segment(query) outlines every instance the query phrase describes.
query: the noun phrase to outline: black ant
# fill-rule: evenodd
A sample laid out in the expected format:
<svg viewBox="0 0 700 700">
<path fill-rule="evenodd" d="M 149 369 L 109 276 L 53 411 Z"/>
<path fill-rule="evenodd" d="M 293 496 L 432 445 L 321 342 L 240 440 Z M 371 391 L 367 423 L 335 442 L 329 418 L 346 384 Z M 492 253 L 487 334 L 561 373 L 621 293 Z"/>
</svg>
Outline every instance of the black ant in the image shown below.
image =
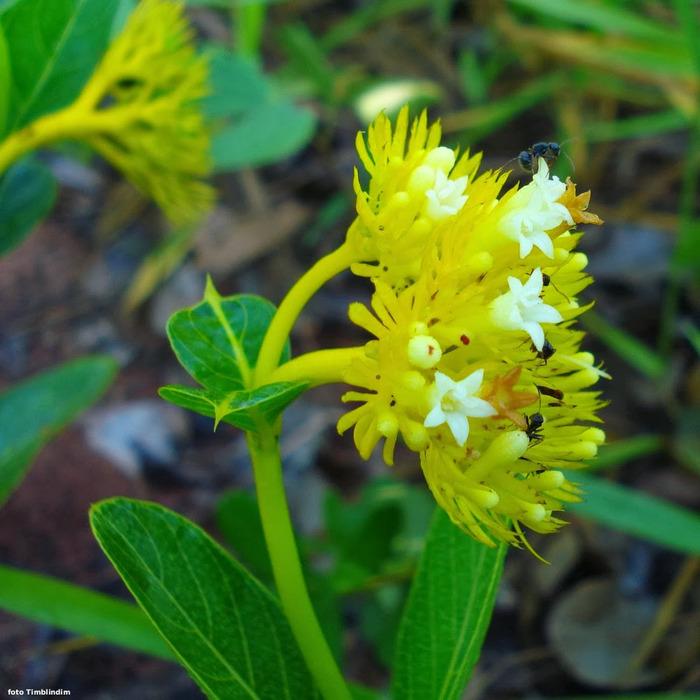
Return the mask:
<svg viewBox="0 0 700 700">
<path fill-rule="evenodd" d="M 541 433 L 544 422 L 544 418 L 541 413 L 537 412 L 529 416 L 525 415 L 526 427 L 525 433 L 531 443 L 535 441 L 538 443 L 542 442 L 544 438 Z"/>
<path fill-rule="evenodd" d="M 538 351 L 533 342 L 531 345 L 531 349 L 536 355 L 540 360 L 541 358 L 546 366 L 548 360 L 553 356 L 556 350 L 549 341 L 545 339 L 541 350 Z"/>
<path fill-rule="evenodd" d="M 556 161 L 560 153 L 560 145 L 555 142 L 538 142 L 519 153 L 518 157 L 518 162 L 523 170 L 530 173 L 536 173 L 539 165 L 539 159 L 542 157 L 550 168 Z"/>
</svg>

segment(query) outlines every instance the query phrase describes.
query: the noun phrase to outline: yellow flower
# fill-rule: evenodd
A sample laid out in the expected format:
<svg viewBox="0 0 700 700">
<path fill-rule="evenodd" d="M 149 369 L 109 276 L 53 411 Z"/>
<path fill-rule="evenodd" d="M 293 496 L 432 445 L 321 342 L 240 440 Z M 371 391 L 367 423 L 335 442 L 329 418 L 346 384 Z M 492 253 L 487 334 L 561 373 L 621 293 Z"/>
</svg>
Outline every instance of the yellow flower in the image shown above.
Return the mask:
<svg viewBox="0 0 700 700">
<path fill-rule="evenodd" d="M 413 137 L 405 147 L 407 114 L 403 111 L 393 132 L 387 118 L 380 117 L 368 133 L 368 150 L 359 149 L 371 179 L 367 191 L 358 188 L 358 218 L 350 230 L 376 264 L 354 265 L 355 272 L 372 277 L 375 288 L 370 310 L 359 303 L 350 306 L 350 319 L 375 336 L 345 370 L 345 380 L 359 389 L 347 392 L 343 399 L 360 404 L 339 420 L 340 432 L 352 428 L 359 453 L 366 459 L 383 438 L 383 459 L 391 465 L 398 437 L 418 453 L 428 486 L 455 523 L 480 541 L 493 546 L 495 539 L 528 546 L 522 525 L 540 533 L 553 532 L 564 523 L 557 515 L 568 501 L 579 500 L 578 489 L 561 470 L 577 468 L 593 456 L 604 439 L 596 413 L 603 403 L 591 387 L 605 373 L 596 367 L 593 356 L 579 349 L 584 334 L 575 328 L 575 320 L 584 310 L 576 297 L 592 280 L 585 274 L 586 256 L 574 250 L 581 234 L 569 231 L 588 205 L 588 195 L 576 197 L 573 183 L 560 183 L 541 161 L 531 184 L 500 194 L 506 175 L 489 172 L 476 176 L 477 157 L 457 162 L 438 144 L 439 129 L 428 129 L 424 115 L 413 124 Z M 422 168 L 433 168 L 442 177 L 431 176 Z"/>
<path fill-rule="evenodd" d="M 471 178 L 479 166 L 480 156 L 471 157 L 466 153 L 460 157 L 456 151 L 440 145 L 441 131 L 439 122 L 428 127 L 426 111 L 413 121 L 409 130 L 409 114 L 407 106 L 400 111 L 394 128 L 386 115 L 381 114 L 368 129 L 366 138 L 359 132 L 356 142 L 358 153 L 370 180 L 364 188 L 359 173 L 355 171 L 354 185 L 356 194 L 357 218 L 348 231 L 348 242 L 357 250 L 357 259 L 364 261 L 353 266 L 355 274 L 389 281 L 395 287 L 414 281 L 419 271 L 420 259 L 437 226 L 452 219 L 469 199 Z"/>
<path fill-rule="evenodd" d="M 78 100 L 80 108 L 95 112 L 105 127 L 87 131 L 84 139 L 118 168 L 138 187 L 151 196 L 174 221 L 181 222 L 192 221 L 208 210 L 212 200 L 212 189 L 202 181 L 209 171 L 209 137 L 198 101 L 207 94 L 207 61 L 196 54 L 191 30 L 184 15 L 182 4 L 168 0 L 143 0 L 131 14 L 124 29 L 111 45 Z"/>
<path fill-rule="evenodd" d="M 69 139 L 87 142 L 146 194 L 152 197 L 171 219 L 178 223 L 192 222 L 207 211 L 213 199 L 213 189 L 203 181 L 210 169 L 209 154 L 210 138 L 198 102 L 207 92 L 207 61 L 195 53 L 192 34 L 184 14 L 182 3 L 169 0 L 142 0 L 130 16 L 122 33 L 114 40 L 76 101 L 59 111 L 45 115 L 9 136 L 0 146 L 0 173 L 13 162 L 27 152 L 52 142 Z"/>
</svg>

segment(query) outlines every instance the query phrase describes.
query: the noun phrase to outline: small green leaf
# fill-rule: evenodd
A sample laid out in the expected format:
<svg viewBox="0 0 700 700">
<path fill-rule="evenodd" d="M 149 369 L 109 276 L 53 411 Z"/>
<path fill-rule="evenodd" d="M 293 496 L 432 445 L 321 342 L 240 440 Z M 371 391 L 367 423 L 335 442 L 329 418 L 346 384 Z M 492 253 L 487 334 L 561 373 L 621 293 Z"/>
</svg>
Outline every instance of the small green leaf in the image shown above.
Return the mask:
<svg viewBox="0 0 700 700">
<path fill-rule="evenodd" d="M 235 117 L 269 100 L 270 89 L 266 78 L 256 64 L 251 60 L 223 49 L 215 44 L 210 51 L 210 70 L 211 94 L 202 101 L 203 109 L 210 120 Z"/>
<path fill-rule="evenodd" d="M 168 334 L 172 347 L 182 365 L 204 388 L 192 388 L 181 386 L 167 386 L 160 389 L 161 397 L 180 406 L 215 419 L 216 423 L 223 421 L 245 430 L 255 430 L 261 421 L 269 423 L 308 386 L 302 382 L 280 382 L 250 389 L 260 347 L 275 310 L 274 306 L 263 298 L 253 295 L 220 296 L 209 278 L 203 301 L 192 307 L 178 311 L 168 321 Z M 281 362 L 286 361 L 290 355 L 288 342 L 282 353 Z"/>
<path fill-rule="evenodd" d="M 309 385 L 303 382 L 279 382 L 273 384 L 265 385 L 252 390 L 242 390 L 220 395 L 213 391 L 173 385 L 160 388 L 159 394 L 163 399 L 187 409 L 214 419 L 217 424 L 222 421 L 246 431 L 255 431 L 261 422 L 270 423 L 274 421 L 284 408 L 296 399 Z"/>
<path fill-rule="evenodd" d="M 582 486 L 585 500 L 581 503 L 570 504 L 570 510 L 580 516 L 625 533 L 651 541 L 675 551 L 696 555 L 700 555 L 700 516 L 683 508 L 633 489 L 588 475 L 576 472 L 570 475 L 571 480 Z"/>
<path fill-rule="evenodd" d="M 212 145 L 213 164 L 217 170 L 234 170 L 247 167 L 260 166 L 278 161 L 294 154 L 309 142 L 315 130 L 317 117 L 307 109 L 299 107 L 290 101 L 280 100 L 272 102 L 264 103 L 249 111 L 214 135 Z"/>
<path fill-rule="evenodd" d="M 398 700 L 456 700 L 460 697 L 477 661 L 490 620 L 507 548 L 505 544 L 490 548 L 477 542 L 457 528 L 442 509 L 438 508 L 434 515 L 418 570 L 413 582 L 399 631 L 393 683 L 393 696 Z"/>
<path fill-rule="evenodd" d="M 37 622 L 66 630 L 78 635 L 83 635 L 172 661 L 173 655 L 148 619 L 138 607 L 109 596 L 48 577 L 0 565 L 0 609 L 22 616 Z"/>
<path fill-rule="evenodd" d="M 294 154 L 309 142 L 315 129 L 316 117 L 311 111 L 296 105 L 292 99 L 278 92 L 250 55 L 232 54 L 216 46 L 209 48 L 212 86 L 211 95 L 203 101 L 205 113 L 213 123 L 212 158 L 215 168 L 221 171 L 253 167 L 276 162 Z M 257 3 L 250 8 L 253 15 L 261 17 L 262 7 Z"/>
<path fill-rule="evenodd" d="M 42 373 L 11 388 L 0 394 L 0 504 L 2 504 L 21 479 L 39 449 L 83 410 L 99 398 L 111 382 L 116 371 L 116 364 L 111 358 L 96 356 L 76 360 Z"/>
<path fill-rule="evenodd" d="M 209 278 L 203 300 L 195 306 L 178 311 L 169 320 L 167 330 L 172 347 L 180 362 L 192 377 L 208 389 L 224 394 L 249 387 L 259 351 L 265 332 L 275 312 L 274 306 L 264 298 L 253 295 L 240 295 L 221 297 Z M 280 361 L 286 361 L 289 356 L 289 349 L 287 345 Z"/>
<path fill-rule="evenodd" d="M 37 160 L 30 156 L 11 167 L 0 179 L 0 256 L 18 246 L 51 209 L 56 198 L 56 183 L 50 171 Z"/>
<path fill-rule="evenodd" d="M 66 106 L 77 96 L 107 47 L 112 24 L 118 5 L 117 0 L 20 0 L 0 16 L 8 44 L 13 77 L 13 93 L 12 106 L 8 122 L 10 131 L 20 128 L 38 117 Z"/>
<path fill-rule="evenodd" d="M 318 697 L 278 601 L 200 528 L 175 513 L 155 504 L 119 498 L 102 501 L 91 509 L 91 522 L 96 538 L 139 604 L 208 698 L 231 700 L 241 698 L 302 700 Z"/>
</svg>

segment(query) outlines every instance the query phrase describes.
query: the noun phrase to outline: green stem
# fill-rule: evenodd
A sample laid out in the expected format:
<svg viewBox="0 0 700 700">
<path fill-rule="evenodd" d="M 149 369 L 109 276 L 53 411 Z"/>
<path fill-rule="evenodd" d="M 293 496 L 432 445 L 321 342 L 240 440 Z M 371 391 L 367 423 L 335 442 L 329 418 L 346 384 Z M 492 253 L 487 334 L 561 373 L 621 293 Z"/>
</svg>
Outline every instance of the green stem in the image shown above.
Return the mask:
<svg viewBox="0 0 700 700">
<path fill-rule="evenodd" d="M 354 249 L 345 242 L 336 250 L 317 261 L 293 286 L 281 303 L 267 331 L 259 353 L 256 369 L 256 381 L 258 385 L 266 382 L 269 374 L 278 366 L 283 349 L 295 322 L 304 307 L 316 291 L 327 281 L 350 266 L 356 259 Z"/>
<path fill-rule="evenodd" d="M 350 694 L 322 632 L 314 611 L 305 582 L 297 549 L 285 494 L 277 435 L 271 427 L 264 426 L 256 433 L 247 433 L 247 441 L 253 463 L 258 501 L 267 545 L 277 589 L 283 608 L 307 665 L 321 693 L 326 700 L 350 700 Z"/>
<path fill-rule="evenodd" d="M 276 368 L 269 376 L 269 382 L 302 381 L 308 382 L 311 387 L 332 383 L 342 383 L 344 379 L 344 374 L 353 360 L 360 358 L 364 355 L 364 347 L 350 347 L 315 351 L 298 356 Z"/>
</svg>

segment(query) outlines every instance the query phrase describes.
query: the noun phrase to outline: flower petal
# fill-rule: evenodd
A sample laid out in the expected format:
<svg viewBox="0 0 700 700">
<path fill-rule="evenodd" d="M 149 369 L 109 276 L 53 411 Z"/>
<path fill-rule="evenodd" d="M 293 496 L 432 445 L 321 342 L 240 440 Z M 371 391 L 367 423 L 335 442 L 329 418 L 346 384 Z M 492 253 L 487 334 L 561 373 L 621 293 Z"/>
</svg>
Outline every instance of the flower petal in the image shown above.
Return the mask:
<svg viewBox="0 0 700 700">
<path fill-rule="evenodd" d="M 438 404 L 433 407 L 424 420 L 424 426 L 429 428 L 436 427 L 445 423 L 448 418 L 445 414 L 439 402 Z"/>
<path fill-rule="evenodd" d="M 527 322 L 523 324 L 523 328 L 530 336 L 535 347 L 539 351 L 541 351 L 543 347 L 545 338 L 544 332 L 539 324 L 534 322 Z"/>
<path fill-rule="evenodd" d="M 460 447 L 464 446 L 467 440 L 469 433 L 469 424 L 467 418 L 461 414 L 456 412 L 451 412 L 447 414 L 447 423 L 457 443 Z"/>
</svg>

